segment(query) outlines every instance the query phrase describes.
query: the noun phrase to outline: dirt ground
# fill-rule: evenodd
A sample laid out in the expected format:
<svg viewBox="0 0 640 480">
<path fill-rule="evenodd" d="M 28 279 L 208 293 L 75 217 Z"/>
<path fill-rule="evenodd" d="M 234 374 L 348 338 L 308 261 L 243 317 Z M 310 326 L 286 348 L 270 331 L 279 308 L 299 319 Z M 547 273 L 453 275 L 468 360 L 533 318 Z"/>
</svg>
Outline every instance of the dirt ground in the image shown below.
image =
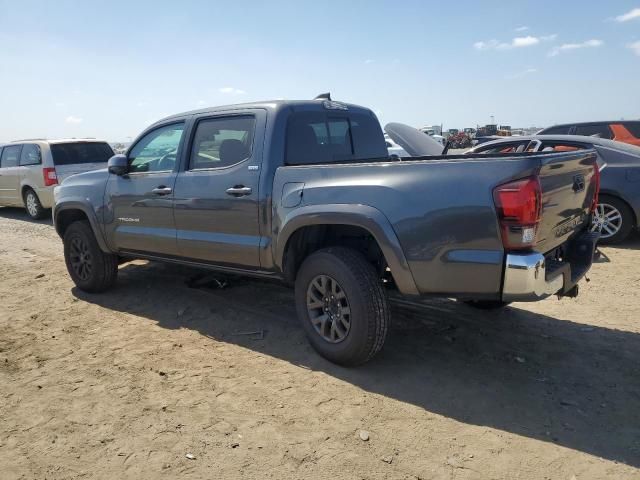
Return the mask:
<svg viewBox="0 0 640 480">
<path fill-rule="evenodd" d="M 281 286 L 252 280 L 231 279 L 228 289 L 186 286 L 196 271 L 139 261 L 121 266 L 116 290 L 93 296 L 75 290 L 64 266 L 61 242 L 48 221 L 32 222 L 18 209 L 0 209 L 0 479 L 152 478 L 395 479 L 640 479 L 640 240 L 638 236 L 619 248 L 606 248 L 601 262 L 594 266 L 578 298 L 515 305 L 499 313 L 483 313 L 447 299 L 395 306 L 394 325 L 383 352 L 363 368 L 345 369 L 329 364 L 312 351 L 296 321 L 291 292 Z M 361 429 L 369 433 L 368 442 L 360 439 Z"/>
</svg>

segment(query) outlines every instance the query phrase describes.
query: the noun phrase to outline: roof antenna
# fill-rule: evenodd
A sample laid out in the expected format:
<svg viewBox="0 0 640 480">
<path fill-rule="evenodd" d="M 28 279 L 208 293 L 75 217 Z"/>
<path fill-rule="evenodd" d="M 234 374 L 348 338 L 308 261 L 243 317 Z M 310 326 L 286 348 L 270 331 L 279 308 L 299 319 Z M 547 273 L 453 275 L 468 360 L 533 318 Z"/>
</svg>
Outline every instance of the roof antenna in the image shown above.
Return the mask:
<svg viewBox="0 0 640 480">
<path fill-rule="evenodd" d="M 331 100 L 330 92 L 325 92 L 327 93 L 322 93 L 318 95 L 314 98 L 314 100 L 318 100 L 320 99 L 332 101 Z"/>
</svg>

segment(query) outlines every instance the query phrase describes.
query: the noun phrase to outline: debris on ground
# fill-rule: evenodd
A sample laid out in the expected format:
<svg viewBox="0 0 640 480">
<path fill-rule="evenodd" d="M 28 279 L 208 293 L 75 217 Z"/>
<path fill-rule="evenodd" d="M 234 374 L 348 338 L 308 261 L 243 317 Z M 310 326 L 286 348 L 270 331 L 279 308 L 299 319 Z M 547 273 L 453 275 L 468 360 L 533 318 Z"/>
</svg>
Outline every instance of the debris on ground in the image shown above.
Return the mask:
<svg viewBox="0 0 640 480">
<path fill-rule="evenodd" d="M 210 274 L 200 274 L 193 276 L 186 280 L 186 285 L 191 288 L 203 288 L 205 287 L 219 289 L 223 289 L 229 287 L 229 281 L 225 279 L 214 276 Z"/>
<path fill-rule="evenodd" d="M 255 337 L 256 340 L 260 339 L 260 340 L 264 338 L 265 330 L 260 329 L 262 330 L 255 331 L 243 332 L 234 332 L 230 334 L 233 336 L 250 336 Z"/>
<path fill-rule="evenodd" d="M 359 438 L 363 441 L 369 441 L 370 436 L 368 431 L 364 430 L 360 430 L 359 434 Z"/>
</svg>

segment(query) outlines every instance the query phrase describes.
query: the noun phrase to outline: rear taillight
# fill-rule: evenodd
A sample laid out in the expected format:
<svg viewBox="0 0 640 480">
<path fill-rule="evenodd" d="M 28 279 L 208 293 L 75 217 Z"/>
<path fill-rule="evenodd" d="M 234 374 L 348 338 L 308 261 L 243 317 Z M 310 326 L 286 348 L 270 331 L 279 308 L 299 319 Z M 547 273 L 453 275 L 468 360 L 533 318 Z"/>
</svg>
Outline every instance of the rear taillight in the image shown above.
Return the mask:
<svg viewBox="0 0 640 480">
<path fill-rule="evenodd" d="M 44 185 L 46 186 L 50 186 L 58 184 L 57 174 L 56 173 L 55 168 L 47 167 L 43 168 Z"/>
<path fill-rule="evenodd" d="M 600 176 L 601 178 L 600 168 L 596 163 L 594 166 L 594 174 L 591 179 L 591 184 L 593 193 L 593 197 L 592 202 L 590 209 L 590 213 L 593 214 L 596 210 L 598 202 L 599 193 L 600 187 Z"/>
<path fill-rule="evenodd" d="M 542 190 L 538 177 L 529 177 L 504 184 L 495 188 L 493 194 L 500 224 L 503 246 L 507 249 L 524 249 L 529 248 L 535 244 L 537 229 L 541 217 L 542 199 Z"/>
</svg>

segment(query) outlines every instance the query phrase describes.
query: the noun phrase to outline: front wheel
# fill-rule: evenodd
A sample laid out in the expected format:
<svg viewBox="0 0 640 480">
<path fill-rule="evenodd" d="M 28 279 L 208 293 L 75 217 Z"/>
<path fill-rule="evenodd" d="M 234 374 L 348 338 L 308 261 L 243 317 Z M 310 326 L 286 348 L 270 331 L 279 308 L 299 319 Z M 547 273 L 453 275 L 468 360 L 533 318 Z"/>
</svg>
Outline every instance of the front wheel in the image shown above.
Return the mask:
<svg viewBox="0 0 640 480">
<path fill-rule="evenodd" d="M 335 363 L 346 366 L 353 366 L 367 362 L 381 349 L 385 341 L 389 324 L 389 311 L 385 294 L 380 280 L 373 266 L 357 251 L 342 247 L 333 247 L 317 251 L 305 259 L 298 273 L 295 284 L 295 297 L 298 316 L 311 344 L 322 356 Z"/>
<path fill-rule="evenodd" d="M 600 244 L 615 244 L 624 241 L 632 231 L 634 226 L 634 219 L 632 211 L 625 202 L 615 197 L 601 194 L 596 210 L 593 215 L 591 231 L 600 232 Z"/>
<path fill-rule="evenodd" d="M 78 221 L 71 224 L 67 229 L 64 235 L 64 250 L 65 262 L 69 273 L 76 286 L 86 292 L 95 293 L 105 291 L 116 283 L 118 268 L 118 256 L 104 253 L 99 246 L 89 223 L 85 221 Z"/>
</svg>

